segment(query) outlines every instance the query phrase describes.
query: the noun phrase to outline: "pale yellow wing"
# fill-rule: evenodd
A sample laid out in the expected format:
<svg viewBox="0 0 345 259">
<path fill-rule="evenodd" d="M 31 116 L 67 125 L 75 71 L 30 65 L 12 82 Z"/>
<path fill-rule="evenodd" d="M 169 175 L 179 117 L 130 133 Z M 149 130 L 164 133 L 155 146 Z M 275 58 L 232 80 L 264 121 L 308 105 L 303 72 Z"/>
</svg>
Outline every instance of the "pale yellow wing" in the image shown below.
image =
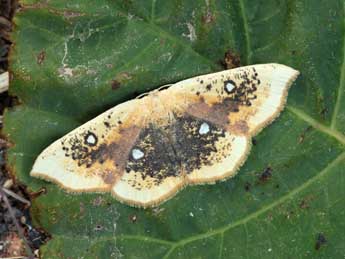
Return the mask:
<svg viewBox="0 0 345 259">
<path fill-rule="evenodd" d="M 71 191 L 109 191 L 114 183 L 122 176 L 126 161 L 134 141 L 140 132 L 140 126 L 146 116 L 146 111 L 142 109 L 140 114 L 138 114 L 142 100 L 135 99 L 131 101 L 118 105 L 79 127 L 56 141 L 44 150 L 38 157 L 35 162 L 30 174 L 37 177 L 56 182 L 61 186 Z"/>
<path fill-rule="evenodd" d="M 205 123 L 209 129 L 206 134 L 212 135 L 212 129 L 224 129 L 224 135 L 216 141 L 211 136 L 209 142 L 204 145 L 213 148 L 208 156 L 203 158 L 202 166 L 187 169 L 186 175 L 189 183 L 204 183 L 222 180 L 234 175 L 239 167 L 245 160 L 250 148 L 251 138 L 265 126 L 275 119 L 283 108 L 286 101 L 288 89 L 299 73 L 295 70 L 284 65 L 276 64 L 263 64 L 238 68 L 196 77 L 179 82 L 171 87 L 170 97 L 173 92 L 181 97 L 178 104 L 186 115 Z M 195 134 L 194 140 L 198 141 L 200 134 Z M 193 152 L 199 156 L 204 153 Z"/>
<path fill-rule="evenodd" d="M 145 207 L 155 205 L 171 197 L 180 189 L 189 183 L 209 183 L 232 176 L 244 161 L 250 148 L 250 138 L 279 114 L 285 104 L 288 88 L 299 72 L 285 66 L 274 64 L 245 67 L 197 77 L 182 81 L 161 92 L 155 91 L 143 98 L 129 101 L 113 108 L 81 126 L 55 142 L 41 153 L 34 165 L 30 175 L 53 181 L 71 191 L 109 191 L 119 200 L 135 206 Z"/>
<path fill-rule="evenodd" d="M 261 64 L 242 67 L 196 77 L 181 81 L 173 85 L 169 90 L 181 95 L 185 103 L 180 105 L 187 107 L 188 112 L 198 117 L 209 116 L 211 120 L 218 124 L 229 126 L 233 128 L 236 124 L 241 131 L 241 125 L 246 123 L 249 135 L 254 135 L 266 124 L 272 121 L 284 107 L 286 101 L 289 88 L 299 74 L 298 71 L 284 65 L 272 63 L 273 64 Z"/>
</svg>

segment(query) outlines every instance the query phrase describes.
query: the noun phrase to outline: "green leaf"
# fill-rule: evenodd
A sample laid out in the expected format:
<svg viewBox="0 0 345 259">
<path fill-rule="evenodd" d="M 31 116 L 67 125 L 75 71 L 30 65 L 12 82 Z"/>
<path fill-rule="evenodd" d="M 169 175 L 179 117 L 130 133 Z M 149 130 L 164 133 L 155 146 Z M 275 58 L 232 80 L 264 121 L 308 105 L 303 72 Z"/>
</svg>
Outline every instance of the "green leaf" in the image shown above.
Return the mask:
<svg viewBox="0 0 345 259">
<path fill-rule="evenodd" d="M 320 2 L 308 0 L 279 0 L 251 1 L 247 0 L 215 1 L 110 1 L 54 0 L 48 1 L 22 0 L 23 7 L 13 19 L 16 25 L 12 37 L 15 44 L 11 54 L 13 79 L 10 92 L 19 97 L 22 104 L 6 112 L 4 133 L 14 145 L 8 152 L 8 160 L 18 179 L 34 191 L 44 186 L 48 192 L 33 200 L 32 215 L 34 222 L 52 235 L 52 239 L 41 248 L 42 258 L 181 258 L 339 258 L 345 255 L 345 175 L 345 64 L 345 5 L 343 0 L 332 0 Z M 242 64 L 277 62 L 291 66 L 301 71 L 301 75 L 290 91 L 286 109 L 277 120 L 258 135 L 249 158 L 236 177 L 214 185 L 188 187 L 172 199 L 155 209 L 135 209 L 119 203 L 108 194 L 69 194 L 50 183 L 30 177 L 29 172 L 37 155 L 54 140 L 107 109 L 150 89 L 196 75 L 221 70 L 219 63 L 228 49 L 241 56 Z M 270 167 L 270 177 L 260 177 Z"/>
</svg>

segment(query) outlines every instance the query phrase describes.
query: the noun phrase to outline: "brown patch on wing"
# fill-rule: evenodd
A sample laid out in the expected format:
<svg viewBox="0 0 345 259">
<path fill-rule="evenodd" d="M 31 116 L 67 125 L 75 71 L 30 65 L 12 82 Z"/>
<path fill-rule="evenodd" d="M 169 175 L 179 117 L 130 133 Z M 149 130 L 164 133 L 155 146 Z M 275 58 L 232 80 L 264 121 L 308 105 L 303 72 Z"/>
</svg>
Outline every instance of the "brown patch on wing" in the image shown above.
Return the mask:
<svg viewBox="0 0 345 259">
<path fill-rule="evenodd" d="M 65 156 L 75 160 L 79 168 L 88 168 L 92 173 L 100 176 L 106 184 L 114 184 L 121 177 L 124 172 L 125 166 L 130 152 L 141 130 L 138 126 L 131 126 L 126 128 L 121 128 L 118 133 L 120 136 L 116 138 L 116 140 L 109 139 L 100 144 L 90 148 L 83 142 L 83 136 L 79 136 L 69 141 L 70 147 L 68 148 L 63 146 L 63 150 L 65 150 Z M 116 134 L 109 134 L 109 136 L 113 136 Z"/>
<path fill-rule="evenodd" d="M 104 172 L 100 174 L 104 182 L 105 183 L 110 185 L 115 183 L 117 179 L 116 174 L 114 171 L 110 171 L 106 170 Z"/>
<path fill-rule="evenodd" d="M 110 160 L 115 170 L 111 170 L 106 174 L 102 174 L 102 178 L 105 183 L 113 184 L 121 177 L 124 172 L 127 160 L 130 152 L 141 130 L 138 126 L 132 126 L 128 128 L 122 128 L 119 132 L 121 136 L 118 140 L 108 144 L 103 147 L 100 151 L 101 156 L 106 160 Z"/>
<path fill-rule="evenodd" d="M 207 104 L 202 96 L 199 102 L 193 103 L 188 106 L 186 112 L 191 115 L 198 118 L 211 122 L 220 126 L 227 129 L 230 123 L 229 117 L 229 113 L 234 112 L 238 112 L 239 104 L 229 98 L 224 98 L 222 102 L 216 103 L 212 105 Z"/>
<path fill-rule="evenodd" d="M 236 121 L 232 126 L 231 124 L 229 128 L 232 133 L 239 135 L 246 135 L 248 133 L 249 129 L 249 127 L 246 121 L 242 120 L 238 120 L 240 121 Z"/>
</svg>

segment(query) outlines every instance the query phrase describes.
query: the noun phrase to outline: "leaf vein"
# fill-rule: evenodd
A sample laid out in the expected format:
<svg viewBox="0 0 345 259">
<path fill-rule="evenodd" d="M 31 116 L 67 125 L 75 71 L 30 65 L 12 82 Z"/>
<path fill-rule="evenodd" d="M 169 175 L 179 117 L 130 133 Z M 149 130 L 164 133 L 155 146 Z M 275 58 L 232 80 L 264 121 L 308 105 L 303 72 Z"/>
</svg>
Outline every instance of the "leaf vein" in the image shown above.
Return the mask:
<svg viewBox="0 0 345 259">
<path fill-rule="evenodd" d="M 239 1 L 240 11 L 242 17 L 244 32 L 244 34 L 246 42 L 246 64 L 250 64 L 251 62 L 250 42 L 249 31 L 248 22 L 247 17 L 245 13 L 244 3 L 243 0 L 237 0 Z"/>
<path fill-rule="evenodd" d="M 201 239 L 207 238 L 211 236 L 229 231 L 231 229 L 244 224 L 258 217 L 264 213 L 284 202 L 292 198 L 299 193 L 309 186 L 314 183 L 326 174 L 332 168 L 337 165 L 345 159 L 345 152 L 343 152 L 328 164 L 320 173 L 315 176 L 311 178 L 301 185 L 285 195 L 275 201 L 248 215 L 248 216 L 219 228 L 200 234 L 182 239 L 176 243 L 176 246 L 171 247 L 174 248 L 177 246 L 182 246 L 188 243 Z"/>
<path fill-rule="evenodd" d="M 287 110 L 289 111 L 301 119 L 307 122 L 312 126 L 322 132 L 331 136 L 336 139 L 341 143 L 345 145 L 345 136 L 337 131 L 322 124 L 317 121 L 302 111 L 298 109 L 291 106 L 287 106 Z"/>
<path fill-rule="evenodd" d="M 222 231 L 220 234 L 220 240 L 219 244 L 220 242 L 219 249 L 219 254 L 218 258 L 221 259 L 222 257 L 223 250 L 224 238 L 224 234 Z"/>
<path fill-rule="evenodd" d="M 337 125 L 337 117 L 339 113 L 342 99 L 345 91 L 345 31 L 344 31 L 343 48 L 343 60 L 340 73 L 340 80 L 339 87 L 338 89 L 336 102 L 334 110 L 331 121 L 331 129 L 335 129 Z M 344 30 L 345 30 L 345 2 L 343 5 L 343 11 L 344 21 L 343 19 Z"/>
</svg>

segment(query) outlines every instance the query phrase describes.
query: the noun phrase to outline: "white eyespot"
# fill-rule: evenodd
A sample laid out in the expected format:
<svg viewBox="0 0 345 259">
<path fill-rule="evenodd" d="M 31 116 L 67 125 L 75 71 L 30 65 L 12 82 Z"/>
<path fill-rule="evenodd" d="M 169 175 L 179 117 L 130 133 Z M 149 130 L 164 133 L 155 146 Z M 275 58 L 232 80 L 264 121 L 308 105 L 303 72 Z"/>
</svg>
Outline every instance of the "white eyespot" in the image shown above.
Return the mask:
<svg viewBox="0 0 345 259">
<path fill-rule="evenodd" d="M 200 127 L 199 130 L 199 134 L 203 135 L 208 133 L 210 130 L 210 129 L 209 125 L 205 122 L 203 122 Z"/>
<path fill-rule="evenodd" d="M 89 132 L 85 137 L 84 139 L 85 143 L 86 144 L 90 146 L 95 146 L 97 143 L 97 138 L 95 134 L 91 132 Z"/>
<path fill-rule="evenodd" d="M 229 92 L 230 93 L 235 87 L 236 86 L 229 82 L 225 84 L 227 85 L 225 86 L 228 93 Z"/>
<path fill-rule="evenodd" d="M 144 154 L 141 150 L 134 148 L 132 151 L 132 157 L 136 160 L 141 159 L 144 155 Z"/>
</svg>

